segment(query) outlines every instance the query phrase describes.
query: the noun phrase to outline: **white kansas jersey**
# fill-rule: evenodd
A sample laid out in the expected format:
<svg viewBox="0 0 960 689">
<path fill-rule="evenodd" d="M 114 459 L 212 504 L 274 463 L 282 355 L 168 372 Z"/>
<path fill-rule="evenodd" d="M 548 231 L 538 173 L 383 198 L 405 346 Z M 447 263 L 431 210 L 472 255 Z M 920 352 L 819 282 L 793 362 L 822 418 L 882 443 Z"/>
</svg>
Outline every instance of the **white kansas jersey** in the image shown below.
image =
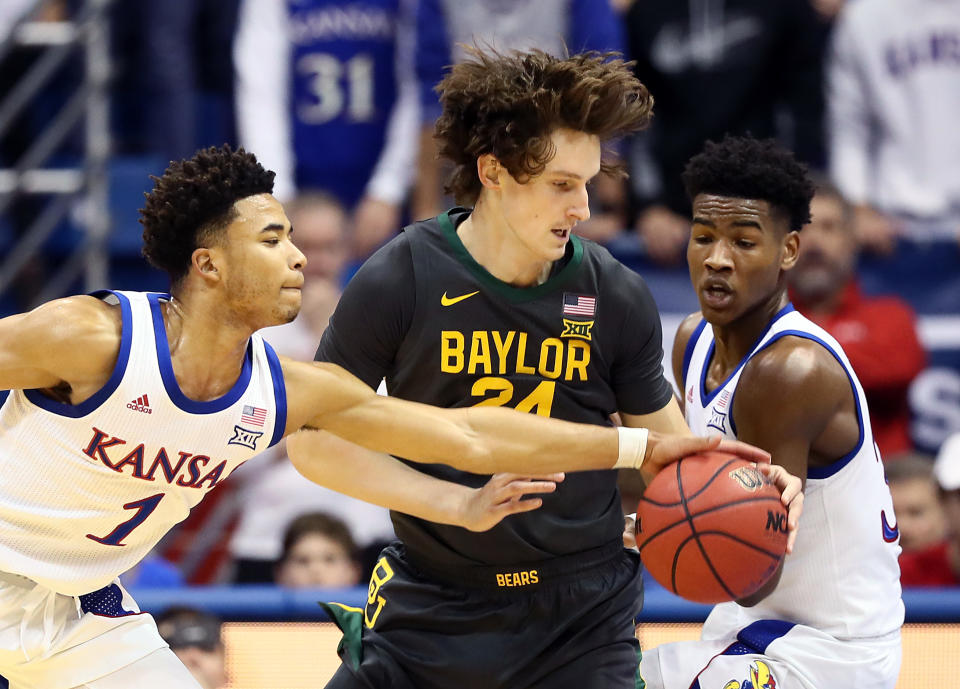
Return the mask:
<svg viewBox="0 0 960 689">
<path fill-rule="evenodd" d="M 813 627 L 841 639 L 881 636 L 898 630 L 905 619 L 899 580 L 899 535 L 879 453 L 875 447 L 863 390 L 841 347 L 830 335 L 788 305 L 778 313 L 746 357 L 720 386 L 709 392 L 705 389 L 706 374 L 715 346 L 712 328 L 702 320 L 692 335 L 685 352 L 683 366 L 686 420 L 696 435 L 720 434 L 736 439 L 736 421 L 733 411 L 738 382 L 745 365 L 760 351 L 784 336 L 806 338 L 823 346 L 844 368 L 855 395 L 860 434 L 855 448 L 830 466 L 809 468 L 806 483 L 804 504 L 793 554 L 785 558 L 781 581 L 773 593 L 753 607 L 742 607 L 734 603 L 719 604 L 710 615 L 714 624 L 719 620 L 737 630 L 759 619 L 780 619 Z"/>
<path fill-rule="evenodd" d="M 64 595 L 80 595 L 102 588 L 142 559 L 173 526 L 183 520 L 202 497 L 248 458 L 281 440 L 285 425 L 286 397 L 278 358 L 256 333 L 250 339 L 240 375 L 232 389 L 218 399 L 200 402 L 185 397 L 174 375 L 161 307 L 168 295 L 107 291 L 96 296 L 118 305 L 122 313 L 122 332 L 118 358 L 110 379 L 97 393 L 79 405 L 62 404 L 32 390 L 12 391 L 0 413 L 0 571 L 22 575 Z"/>
</svg>

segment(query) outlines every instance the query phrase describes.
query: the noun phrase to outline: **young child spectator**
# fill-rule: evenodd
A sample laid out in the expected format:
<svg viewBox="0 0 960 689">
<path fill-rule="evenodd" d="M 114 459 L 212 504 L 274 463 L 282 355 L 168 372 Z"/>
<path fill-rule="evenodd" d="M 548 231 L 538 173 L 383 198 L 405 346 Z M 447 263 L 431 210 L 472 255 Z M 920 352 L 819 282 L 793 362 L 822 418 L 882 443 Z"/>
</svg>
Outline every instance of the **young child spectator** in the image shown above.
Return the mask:
<svg viewBox="0 0 960 689">
<path fill-rule="evenodd" d="M 320 512 L 312 512 L 297 517 L 287 528 L 283 542 L 283 554 L 277 564 L 275 578 L 277 584 L 291 588 L 340 588 L 357 586 L 361 580 L 361 572 L 357 557 L 357 549 L 352 535 L 343 521 L 331 515 Z"/>
<path fill-rule="evenodd" d="M 937 482 L 933 474 L 933 458 L 916 453 L 891 456 L 885 463 L 885 475 L 891 492 L 897 524 L 900 534 L 900 545 L 905 553 L 923 550 L 943 543 L 946 533 L 946 523 Z"/>
<path fill-rule="evenodd" d="M 926 549 L 914 552 L 906 552 L 900 557 L 901 581 L 904 586 L 960 586 L 960 432 L 948 438 L 941 447 L 934 465 L 934 475 L 939 485 L 939 496 L 946 519 L 946 539 Z"/>
<path fill-rule="evenodd" d="M 217 618 L 201 610 L 184 606 L 173 606 L 155 618 L 161 636 L 204 689 L 219 689 L 228 685 L 228 676 L 225 664 L 225 651 L 221 636 L 221 623 Z"/>
<path fill-rule="evenodd" d="M 875 439 L 884 457 L 910 450 L 912 446 L 909 430 L 908 386 L 925 365 L 926 356 L 919 339 L 914 311 L 906 302 L 894 296 L 871 297 L 861 294 L 856 275 L 858 247 L 852 221 L 852 211 L 836 187 L 823 180 L 818 185 L 811 206 L 812 221 L 802 231 L 798 263 L 788 274 L 791 299 L 798 311 L 834 336 L 842 346 L 862 384 L 867 397 Z"/>
</svg>

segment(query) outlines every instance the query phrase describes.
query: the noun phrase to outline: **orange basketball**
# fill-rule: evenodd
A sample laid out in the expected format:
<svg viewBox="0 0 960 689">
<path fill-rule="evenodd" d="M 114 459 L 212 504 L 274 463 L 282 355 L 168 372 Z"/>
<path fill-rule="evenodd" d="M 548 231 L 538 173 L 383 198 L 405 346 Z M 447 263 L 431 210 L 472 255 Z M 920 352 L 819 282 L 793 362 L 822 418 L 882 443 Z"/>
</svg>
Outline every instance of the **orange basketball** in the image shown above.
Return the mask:
<svg viewBox="0 0 960 689">
<path fill-rule="evenodd" d="M 647 487 L 638 507 L 636 529 L 637 544 L 645 567 L 660 584 L 685 599 L 705 603 L 715 603 L 739 599 L 755 592 L 773 575 L 784 555 L 787 539 L 787 511 L 780 501 L 779 491 L 753 464 L 726 453 L 714 451 L 684 458 L 664 468 Z"/>
</svg>

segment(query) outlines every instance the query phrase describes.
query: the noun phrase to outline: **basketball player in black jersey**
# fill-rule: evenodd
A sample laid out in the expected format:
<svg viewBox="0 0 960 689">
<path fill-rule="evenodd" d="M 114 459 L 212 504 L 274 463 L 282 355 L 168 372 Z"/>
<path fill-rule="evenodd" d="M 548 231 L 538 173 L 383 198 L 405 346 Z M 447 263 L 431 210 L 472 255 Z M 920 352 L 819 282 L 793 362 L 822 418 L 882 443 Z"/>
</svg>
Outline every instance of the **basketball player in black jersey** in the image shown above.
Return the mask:
<svg viewBox="0 0 960 689">
<path fill-rule="evenodd" d="M 341 365 L 373 387 L 385 376 L 390 395 L 447 407 L 504 406 L 534 414 L 604 426 L 617 411 L 624 424 L 680 435 L 689 432 L 662 372 L 661 327 L 657 309 L 643 280 L 612 258 L 606 250 L 571 233 L 577 223 L 589 218 L 587 185 L 602 169 L 601 142 L 645 126 L 653 101 L 626 64 L 609 56 L 581 55 L 560 59 L 538 51 L 505 56 L 478 52 L 454 68 L 438 87 L 444 108 L 436 131 L 441 153 L 457 166 L 448 190 L 469 206 L 412 225 L 372 257 L 350 282 L 320 344 L 316 359 Z M 642 600 L 639 560 L 620 543 L 623 519 L 614 471 L 570 473 L 539 510 L 512 516 L 482 534 L 393 512 L 399 543 L 386 548 L 374 570 L 364 611 L 329 610 L 345 631 L 341 668 L 328 686 L 409 689 L 610 689 L 635 687 L 639 659 L 633 624 Z M 289 445 L 292 458 L 330 453 L 344 463 L 351 450 L 324 433 L 300 433 Z M 433 476 L 465 485 L 480 486 L 487 478 L 440 465 L 419 466 Z"/>
</svg>

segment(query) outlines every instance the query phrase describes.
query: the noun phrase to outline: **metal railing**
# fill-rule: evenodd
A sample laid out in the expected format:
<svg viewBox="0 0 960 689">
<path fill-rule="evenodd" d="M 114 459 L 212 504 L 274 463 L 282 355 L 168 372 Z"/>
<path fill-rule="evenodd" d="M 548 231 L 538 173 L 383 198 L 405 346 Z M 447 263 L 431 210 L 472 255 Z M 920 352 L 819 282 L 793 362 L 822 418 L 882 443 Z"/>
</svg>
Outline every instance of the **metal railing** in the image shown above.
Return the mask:
<svg viewBox="0 0 960 689">
<path fill-rule="evenodd" d="M 20 232 L 16 242 L 0 263 L 0 295 L 5 294 L 22 268 L 41 251 L 50 235 L 81 199 L 83 212 L 79 214 L 85 237 L 72 255 L 47 280 L 43 289 L 33 297 L 34 304 L 61 296 L 82 273 L 86 291 L 106 287 L 109 261 L 107 242 L 111 227 L 108 205 L 108 183 L 107 164 L 111 149 L 108 87 L 110 76 L 109 36 L 107 11 L 114 0 L 88 0 L 70 21 L 44 22 L 22 19 L 0 45 L 0 60 L 17 47 L 43 47 L 42 52 L 0 103 L 0 136 L 7 132 L 17 118 L 79 51 L 84 71 L 76 89 L 57 113 L 10 168 L 0 168 L 0 216 L 6 214 L 16 199 L 28 196 L 46 196 L 47 201 L 42 211 Z M 83 121 L 82 156 L 75 166 L 66 168 L 44 166 Z"/>
</svg>

